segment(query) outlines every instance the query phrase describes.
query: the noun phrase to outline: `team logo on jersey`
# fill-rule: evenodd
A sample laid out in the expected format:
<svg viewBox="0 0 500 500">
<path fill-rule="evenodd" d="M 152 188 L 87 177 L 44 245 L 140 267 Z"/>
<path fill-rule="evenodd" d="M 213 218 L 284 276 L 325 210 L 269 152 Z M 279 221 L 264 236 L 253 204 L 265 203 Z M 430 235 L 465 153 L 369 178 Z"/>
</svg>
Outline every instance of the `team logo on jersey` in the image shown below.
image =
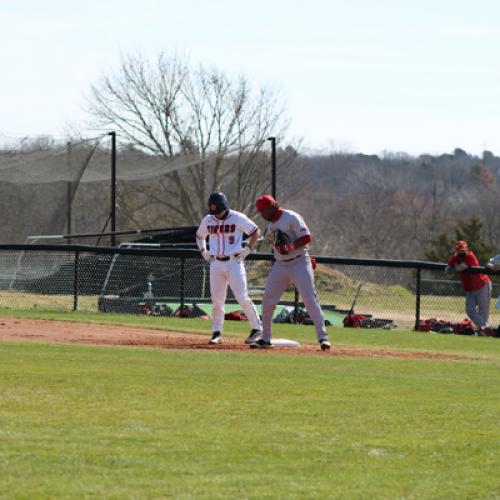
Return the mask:
<svg viewBox="0 0 500 500">
<path fill-rule="evenodd" d="M 208 225 L 207 227 L 210 234 L 221 234 L 234 233 L 236 230 L 236 225 L 234 224 L 226 224 L 224 225 Z"/>
</svg>

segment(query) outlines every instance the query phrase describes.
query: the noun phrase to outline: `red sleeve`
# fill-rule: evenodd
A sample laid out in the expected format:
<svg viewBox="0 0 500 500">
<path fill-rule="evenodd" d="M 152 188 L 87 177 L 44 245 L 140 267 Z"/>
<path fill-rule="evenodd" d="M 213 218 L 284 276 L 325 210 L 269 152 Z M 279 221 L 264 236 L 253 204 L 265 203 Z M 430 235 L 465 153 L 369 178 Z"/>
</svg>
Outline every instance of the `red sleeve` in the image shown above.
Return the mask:
<svg viewBox="0 0 500 500">
<path fill-rule="evenodd" d="M 479 262 L 477 258 L 473 252 L 468 252 L 463 262 L 469 266 L 469 267 L 474 266 L 479 266 Z"/>
<path fill-rule="evenodd" d="M 294 241 L 294 245 L 297 246 L 298 243 L 300 248 L 300 246 L 304 246 L 308 244 L 312 241 L 312 237 L 309 235 L 305 235 L 299 238 Z"/>
<path fill-rule="evenodd" d="M 455 254 L 453 254 L 448 263 L 448 266 L 454 266 L 457 262 L 457 255 Z"/>
</svg>

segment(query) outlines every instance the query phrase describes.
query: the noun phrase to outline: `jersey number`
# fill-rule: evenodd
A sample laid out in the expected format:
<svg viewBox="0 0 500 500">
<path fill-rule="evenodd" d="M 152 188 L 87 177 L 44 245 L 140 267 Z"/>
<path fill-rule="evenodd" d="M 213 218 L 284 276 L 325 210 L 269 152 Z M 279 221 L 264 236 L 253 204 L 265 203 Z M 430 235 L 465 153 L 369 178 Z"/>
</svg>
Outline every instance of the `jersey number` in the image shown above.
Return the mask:
<svg viewBox="0 0 500 500">
<path fill-rule="evenodd" d="M 235 241 L 235 237 L 233 236 L 229 236 L 228 241 L 229 239 L 229 244 L 232 245 L 233 245 Z"/>
</svg>

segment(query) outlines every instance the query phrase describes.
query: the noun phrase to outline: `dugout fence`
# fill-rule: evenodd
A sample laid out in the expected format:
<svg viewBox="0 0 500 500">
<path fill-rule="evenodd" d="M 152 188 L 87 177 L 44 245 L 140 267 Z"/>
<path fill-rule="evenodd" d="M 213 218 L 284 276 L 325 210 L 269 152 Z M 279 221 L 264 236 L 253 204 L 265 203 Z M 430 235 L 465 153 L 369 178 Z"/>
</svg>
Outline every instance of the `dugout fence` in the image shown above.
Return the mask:
<svg viewBox="0 0 500 500">
<path fill-rule="evenodd" d="M 197 250 L 154 245 L 130 248 L 78 245 L 33 245 L 0 245 L 0 310 L 23 310 L 113 312 L 162 316 L 193 303 L 210 313 L 209 265 L 203 260 Z M 315 273 L 316 288 L 326 317 L 332 324 L 340 326 L 356 298 L 354 311 L 369 318 L 380 319 L 380 324 L 415 330 L 421 319 L 436 318 L 452 322 L 465 318 L 463 290 L 459 281 L 444 272 L 444 264 L 425 262 L 316 256 L 317 266 Z M 251 254 L 246 263 L 249 292 L 259 308 L 267 276 L 273 261 L 272 254 Z M 500 322 L 500 310 L 495 307 L 496 298 L 500 293 L 500 275 L 484 268 L 478 268 L 471 271 L 490 273 L 493 284 L 490 324 L 497 326 Z M 291 286 L 284 294 L 280 307 L 297 310 L 303 305 Z M 228 295 L 228 309 L 238 308 L 229 290 Z"/>
</svg>

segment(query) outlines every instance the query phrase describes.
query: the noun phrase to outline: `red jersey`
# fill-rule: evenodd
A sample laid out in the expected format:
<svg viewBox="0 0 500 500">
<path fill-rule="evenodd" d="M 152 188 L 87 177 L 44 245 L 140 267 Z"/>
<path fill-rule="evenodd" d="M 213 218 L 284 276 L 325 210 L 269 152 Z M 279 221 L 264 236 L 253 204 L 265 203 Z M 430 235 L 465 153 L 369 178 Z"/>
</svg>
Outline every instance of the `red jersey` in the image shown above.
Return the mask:
<svg viewBox="0 0 500 500">
<path fill-rule="evenodd" d="M 487 275 L 483 274 L 460 272 L 463 289 L 466 291 L 473 291 L 478 290 L 491 280 Z M 468 251 L 464 257 L 461 257 L 455 252 L 448 263 L 448 266 L 456 266 L 454 265 L 463 263 L 470 267 L 476 267 L 480 265 L 478 259 L 472 251 Z"/>
</svg>

